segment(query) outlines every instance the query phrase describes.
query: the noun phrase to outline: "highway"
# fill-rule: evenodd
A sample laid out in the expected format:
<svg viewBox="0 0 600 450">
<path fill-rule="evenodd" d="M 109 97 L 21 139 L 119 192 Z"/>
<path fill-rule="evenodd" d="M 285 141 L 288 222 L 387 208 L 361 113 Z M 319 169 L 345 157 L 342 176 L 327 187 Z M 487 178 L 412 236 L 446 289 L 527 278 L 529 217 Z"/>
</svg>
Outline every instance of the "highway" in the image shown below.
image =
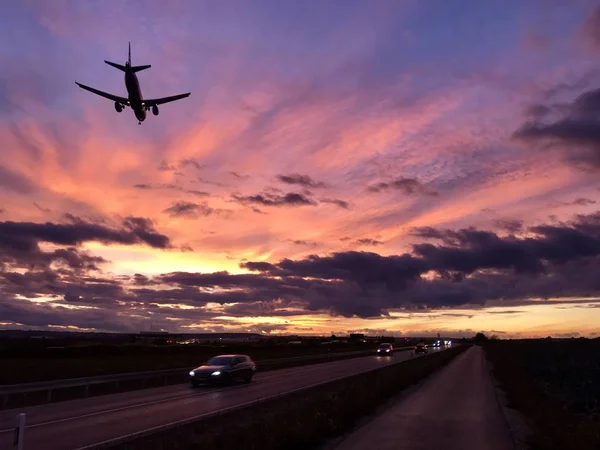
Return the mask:
<svg viewBox="0 0 600 450">
<path fill-rule="evenodd" d="M 252 383 L 223 387 L 202 387 L 194 389 L 187 384 L 89 398 L 0 412 L 0 449 L 8 449 L 12 447 L 16 415 L 23 412 L 28 416 L 24 436 L 25 450 L 74 450 L 169 423 L 194 417 L 327 381 L 348 376 L 403 361 L 411 358 L 411 351 L 402 351 L 391 357 L 370 356 L 272 371 L 256 374 Z"/>
<path fill-rule="evenodd" d="M 331 450 L 355 450 L 369 448 L 384 450 L 400 449 L 404 450 L 431 449 L 458 450 L 512 450 L 514 447 L 509 428 L 503 415 L 490 379 L 483 351 L 480 347 L 474 346 L 453 360 L 441 371 L 435 374 L 391 406 L 336 444 L 326 447 Z"/>
</svg>

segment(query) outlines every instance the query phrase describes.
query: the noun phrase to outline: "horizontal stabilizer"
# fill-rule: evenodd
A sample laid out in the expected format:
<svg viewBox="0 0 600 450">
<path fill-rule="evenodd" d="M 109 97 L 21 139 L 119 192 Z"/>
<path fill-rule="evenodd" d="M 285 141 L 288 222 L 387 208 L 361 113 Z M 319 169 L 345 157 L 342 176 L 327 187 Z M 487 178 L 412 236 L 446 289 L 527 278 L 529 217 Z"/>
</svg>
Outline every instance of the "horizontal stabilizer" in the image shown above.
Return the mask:
<svg viewBox="0 0 600 450">
<path fill-rule="evenodd" d="M 105 60 L 104 62 L 109 65 L 118 69 L 124 72 L 126 71 L 126 70 L 125 66 L 113 62 L 107 61 Z"/>
<path fill-rule="evenodd" d="M 151 65 L 142 65 L 140 66 L 132 66 L 131 69 L 134 73 L 147 69 L 151 67 Z"/>
</svg>

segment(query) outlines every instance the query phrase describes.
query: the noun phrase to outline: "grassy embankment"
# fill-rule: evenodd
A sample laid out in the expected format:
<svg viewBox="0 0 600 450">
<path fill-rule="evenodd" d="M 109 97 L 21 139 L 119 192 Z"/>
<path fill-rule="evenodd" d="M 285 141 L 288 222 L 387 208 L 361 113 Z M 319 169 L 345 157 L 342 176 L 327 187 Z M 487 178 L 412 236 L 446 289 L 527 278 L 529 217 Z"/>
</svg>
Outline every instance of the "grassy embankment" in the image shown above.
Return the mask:
<svg viewBox="0 0 600 450">
<path fill-rule="evenodd" d="M 531 421 L 532 433 L 530 445 L 532 450 L 600 450 L 600 340 L 573 339 L 566 341 L 540 340 L 522 341 L 492 341 L 485 344 L 486 353 L 493 366 L 494 374 L 506 392 L 510 407 L 522 412 Z"/>
</svg>

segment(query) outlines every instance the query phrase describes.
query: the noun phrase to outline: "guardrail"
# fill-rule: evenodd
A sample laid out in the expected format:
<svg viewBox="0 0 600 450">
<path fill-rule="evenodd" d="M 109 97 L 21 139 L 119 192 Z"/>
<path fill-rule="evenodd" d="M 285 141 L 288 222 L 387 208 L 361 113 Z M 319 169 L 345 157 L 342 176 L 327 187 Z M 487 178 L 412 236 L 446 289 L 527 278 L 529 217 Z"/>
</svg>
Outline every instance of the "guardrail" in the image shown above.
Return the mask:
<svg viewBox="0 0 600 450">
<path fill-rule="evenodd" d="M 94 387 L 99 387 L 103 385 L 112 385 L 112 389 L 105 393 L 121 392 L 124 384 L 134 381 L 139 383 L 132 389 L 132 385 L 127 391 L 187 382 L 190 367 L 181 368 L 98 376 L 70 379 L 54 380 L 50 381 L 8 385 L 0 385 L 0 411 L 16 407 L 10 404 L 16 402 L 16 397 L 21 397 L 23 403 L 15 406 L 30 406 L 62 400 L 56 396 L 57 391 L 65 391 L 70 389 L 83 388 L 62 399 L 84 398 L 103 394 L 92 391 Z M 258 371 L 272 370 L 298 362 L 313 361 L 317 362 L 363 356 L 373 354 L 373 349 L 348 352 L 340 352 L 324 354 L 307 355 L 287 358 L 280 358 L 256 361 Z M 413 346 L 396 348 L 397 351 L 408 350 Z M 32 394 L 33 398 L 26 398 L 28 394 Z"/>
</svg>

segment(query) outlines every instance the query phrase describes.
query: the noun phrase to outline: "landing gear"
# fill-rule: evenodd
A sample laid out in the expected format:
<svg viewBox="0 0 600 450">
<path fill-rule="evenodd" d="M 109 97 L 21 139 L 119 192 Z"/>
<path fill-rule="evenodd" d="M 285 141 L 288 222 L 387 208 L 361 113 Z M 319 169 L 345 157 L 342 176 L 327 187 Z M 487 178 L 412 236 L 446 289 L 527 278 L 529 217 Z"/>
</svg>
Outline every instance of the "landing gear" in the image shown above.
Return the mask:
<svg viewBox="0 0 600 450">
<path fill-rule="evenodd" d="M 138 122 L 138 125 L 141 125 L 141 122 Z"/>
</svg>

